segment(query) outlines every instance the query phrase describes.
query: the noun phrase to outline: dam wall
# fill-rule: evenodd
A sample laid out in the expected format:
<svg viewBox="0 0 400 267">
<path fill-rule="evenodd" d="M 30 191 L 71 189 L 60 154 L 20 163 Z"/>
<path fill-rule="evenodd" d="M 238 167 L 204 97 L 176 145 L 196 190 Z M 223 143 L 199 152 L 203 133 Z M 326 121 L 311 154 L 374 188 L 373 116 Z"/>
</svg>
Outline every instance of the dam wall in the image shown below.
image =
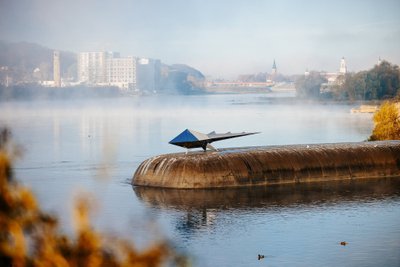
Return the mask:
<svg viewBox="0 0 400 267">
<path fill-rule="evenodd" d="M 133 176 L 132 184 L 138 186 L 187 189 L 206 188 L 224 188 L 296 183 L 317 182 L 341 180 L 400 176 L 400 141 L 379 141 L 375 142 L 340 143 L 328 144 L 294 145 L 232 148 L 220 149 L 216 151 L 180 153 L 160 155 L 148 159 L 141 163 Z"/>
</svg>

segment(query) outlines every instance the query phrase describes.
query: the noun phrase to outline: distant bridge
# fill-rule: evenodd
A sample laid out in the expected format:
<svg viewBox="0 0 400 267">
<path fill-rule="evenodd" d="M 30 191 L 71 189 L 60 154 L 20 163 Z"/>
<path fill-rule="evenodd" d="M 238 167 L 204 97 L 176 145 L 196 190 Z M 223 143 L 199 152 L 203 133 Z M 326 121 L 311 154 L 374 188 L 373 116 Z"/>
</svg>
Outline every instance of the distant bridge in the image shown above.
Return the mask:
<svg viewBox="0 0 400 267">
<path fill-rule="evenodd" d="M 226 88 L 241 87 L 250 87 L 248 88 L 255 87 L 269 87 L 274 85 L 274 82 L 270 81 L 272 82 L 207 82 L 206 85 L 208 87 L 222 87 Z"/>
</svg>

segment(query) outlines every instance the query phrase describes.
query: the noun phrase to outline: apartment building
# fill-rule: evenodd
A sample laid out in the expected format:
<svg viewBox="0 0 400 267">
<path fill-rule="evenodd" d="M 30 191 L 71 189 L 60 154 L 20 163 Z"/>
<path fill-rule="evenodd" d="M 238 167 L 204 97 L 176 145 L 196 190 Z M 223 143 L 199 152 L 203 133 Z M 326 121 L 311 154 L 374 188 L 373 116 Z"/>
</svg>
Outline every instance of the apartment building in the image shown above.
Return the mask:
<svg viewBox="0 0 400 267">
<path fill-rule="evenodd" d="M 104 85 L 107 83 L 106 66 L 108 59 L 114 57 L 114 52 L 82 52 L 78 54 L 77 66 L 78 76 L 78 82 L 85 83 L 89 85 Z"/>
<path fill-rule="evenodd" d="M 123 58 L 119 57 L 109 58 L 106 65 L 106 80 L 108 84 L 112 86 L 116 86 L 122 89 L 131 90 L 136 90 L 136 58 L 131 56 Z"/>
<path fill-rule="evenodd" d="M 111 52 L 82 52 L 78 54 L 78 81 L 87 85 L 108 86 L 116 86 L 122 89 L 129 90 L 134 90 L 154 92 L 158 91 L 160 86 L 161 72 L 161 64 L 160 60 L 145 58 L 137 58 L 132 56 L 124 57 L 120 57 L 119 53 Z"/>
</svg>

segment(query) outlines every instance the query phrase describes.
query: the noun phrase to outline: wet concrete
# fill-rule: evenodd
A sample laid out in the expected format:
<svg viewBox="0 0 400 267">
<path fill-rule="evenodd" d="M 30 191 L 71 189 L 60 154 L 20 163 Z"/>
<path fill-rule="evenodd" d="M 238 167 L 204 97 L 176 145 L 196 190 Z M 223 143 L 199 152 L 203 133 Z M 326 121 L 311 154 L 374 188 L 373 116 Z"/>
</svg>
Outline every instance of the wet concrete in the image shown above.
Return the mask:
<svg viewBox="0 0 400 267">
<path fill-rule="evenodd" d="M 400 175 L 400 141 L 380 141 L 376 142 L 342 143 L 328 144 L 296 145 L 253 147 L 220 149 L 219 151 L 196 152 L 168 154 L 156 156 L 146 160 L 138 167 L 132 180 L 132 185 L 156 187 L 188 189 L 203 188 L 221 188 L 281 184 L 317 182 L 369 178 L 391 177 Z"/>
</svg>

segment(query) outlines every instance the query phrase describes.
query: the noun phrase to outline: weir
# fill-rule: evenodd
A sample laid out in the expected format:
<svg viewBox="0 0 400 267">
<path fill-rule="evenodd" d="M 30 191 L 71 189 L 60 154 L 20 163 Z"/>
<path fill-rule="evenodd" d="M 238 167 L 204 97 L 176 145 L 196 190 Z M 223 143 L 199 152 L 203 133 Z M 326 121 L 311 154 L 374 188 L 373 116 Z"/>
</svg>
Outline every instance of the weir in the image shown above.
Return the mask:
<svg viewBox="0 0 400 267">
<path fill-rule="evenodd" d="M 134 175 L 132 181 L 132 185 L 155 187 L 186 189 L 209 188 L 222 188 L 256 186 L 265 186 L 277 184 L 288 184 L 356 179 L 389 177 L 400 176 L 400 141 L 378 141 L 369 142 L 298 145 L 270 146 L 219 149 L 215 151 L 167 154 L 150 158 L 141 163 Z"/>
</svg>

